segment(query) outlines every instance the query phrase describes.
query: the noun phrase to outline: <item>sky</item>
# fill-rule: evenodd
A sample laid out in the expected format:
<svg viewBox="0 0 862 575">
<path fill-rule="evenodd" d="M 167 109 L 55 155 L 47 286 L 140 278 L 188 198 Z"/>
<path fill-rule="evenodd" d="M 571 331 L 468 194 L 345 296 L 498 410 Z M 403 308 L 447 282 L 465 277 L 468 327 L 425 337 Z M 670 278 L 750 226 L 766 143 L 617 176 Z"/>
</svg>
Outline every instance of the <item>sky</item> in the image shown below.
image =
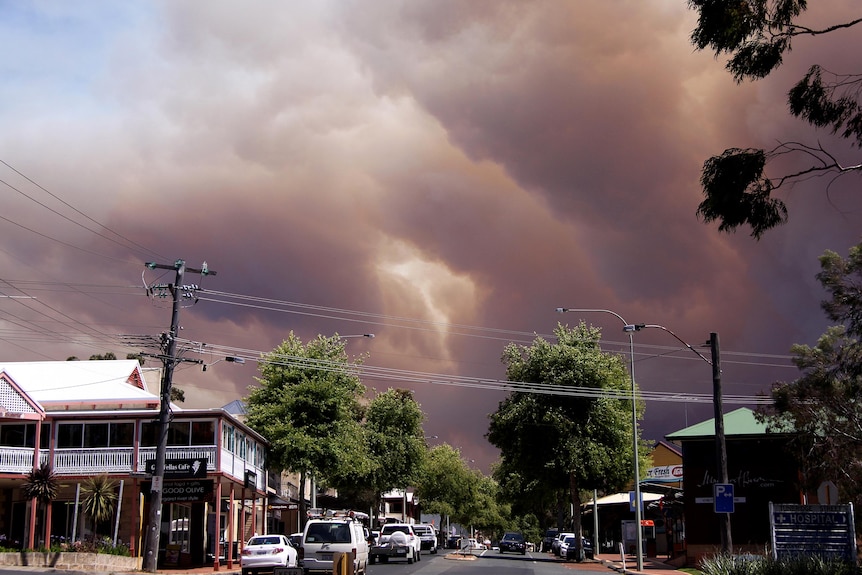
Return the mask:
<svg viewBox="0 0 862 575">
<path fill-rule="evenodd" d="M 748 404 L 777 381 L 791 381 L 800 375 L 789 360 L 793 343 L 814 345 L 828 324 L 819 304 L 825 295 L 815 277 L 825 249 L 846 255 L 862 230 L 858 178 L 808 180 L 779 193 L 791 212 L 789 222 L 755 242 L 745 230 L 728 235 L 696 218 L 703 161 L 731 147 L 769 148 L 788 139 L 835 146 L 844 161 L 858 163 L 848 146 L 788 115 L 785 94 L 814 62 L 840 73 L 858 73 L 859 31 L 852 28 L 825 37 L 796 39 L 781 68 L 765 80 L 736 84 L 713 53 L 696 51 L 689 40 L 697 19 L 684 0 L 404 0 L 287 2 L 202 0 L 126 1 L 0 0 L 0 297 L 0 317 L 0 360 L 38 361 L 142 351 L 140 336 L 156 337 L 171 326 L 170 300 L 149 296 L 145 286 L 174 282 L 173 270 L 147 270 L 144 262 L 207 268 L 217 275 L 186 274 L 184 282 L 202 287 L 180 310 L 183 357 L 211 364 L 180 363 L 173 377 L 189 408 L 219 407 L 246 395 L 258 372 L 256 362 L 214 364 L 228 355 L 255 358 L 279 345 L 292 331 L 305 340 L 320 334 L 347 336 L 347 352 L 369 367 L 369 396 L 393 387 L 411 388 L 424 411 L 427 441 L 457 446 L 469 463 L 488 473 L 499 454 L 487 441 L 488 417 L 506 395 L 493 383 L 506 378 L 501 356 L 507 343 L 529 345 L 537 335 L 551 340 L 556 324 L 586 322 L 602 329 L 602 349 L 631 358 L 624 322 L 661 325 L 708 356 L 704 341 L 719 333 L 725 412 Z M 712 416 L 712 368 L 666 332 L 649 328 L 633 335 L 636 384 L 652 395 L 641 423 L 644 438 L 654 440 Z M 826 0 L 812 5 L 805 22 L 819 26 L 859 16 L 855 0 Z M 612 311 L 555 313 L 557 307 Z"/>
</svg>

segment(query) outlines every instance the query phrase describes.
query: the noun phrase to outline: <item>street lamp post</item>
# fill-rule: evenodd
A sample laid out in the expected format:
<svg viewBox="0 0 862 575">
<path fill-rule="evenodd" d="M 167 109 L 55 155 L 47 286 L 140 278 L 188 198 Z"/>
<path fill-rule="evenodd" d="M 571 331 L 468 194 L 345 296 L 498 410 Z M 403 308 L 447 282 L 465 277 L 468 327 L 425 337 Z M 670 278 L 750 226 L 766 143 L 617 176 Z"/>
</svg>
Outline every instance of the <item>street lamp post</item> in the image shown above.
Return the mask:
<svg viewBox="0 0 862 575">
<path fill-rule="evenodd" d="M 702 354 L 666 327 L 654 324 L 637 324 L 633 326 L 635 331 L 639 331 L 645 328 L 655 328 L 665 331 L 689 349 L 712 367 L 713 388 L 714 426 L 715 434 L 716 464 L 719 481 L 724 484 L 729 483 L 729 477 L 726 448 L 726 441 L 723 418 L 719 338 L 718 334 L 714 332 L 710 334 L 710 340 L 706 343 L 710 344 L 712 360 L 708 359 Z M 724 554 L 728 555 L 732 554 L 732 534 L 729 513 L 719 513 L 721 547 Z"/>
<path fill-rule="evenodd" d="M 640 486 L 638 448 L 638 426 L 634 361 L 633 332 L 637 330 L 636 326 L 630 324 L 619 314 L 610 310 L 602 309 L 591 309 L 557 308 L 556 311 L 560 313 L 571 312 L 596 313 L 608 313 L 618 318 L 623 324 L 623 331 L 628 333 L 630 342 L 630 371 L 632 411 L 632 435 L 635 514 L 637 536 L 636 537 L 636 562 L 638 571 L 643 571 L 643 546 L 641 534 L 642 530 L 642 500 Z"/>
</svg>

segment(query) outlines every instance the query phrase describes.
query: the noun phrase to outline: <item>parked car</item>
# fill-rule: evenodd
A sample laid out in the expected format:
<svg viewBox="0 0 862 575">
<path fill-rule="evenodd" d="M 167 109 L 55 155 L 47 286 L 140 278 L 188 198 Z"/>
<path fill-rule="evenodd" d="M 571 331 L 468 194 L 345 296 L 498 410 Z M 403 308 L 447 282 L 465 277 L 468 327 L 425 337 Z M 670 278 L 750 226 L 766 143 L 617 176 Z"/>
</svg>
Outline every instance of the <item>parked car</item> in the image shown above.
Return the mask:
<svg viewBox="0 0 862 575">
<path fill-rule="evenodd" d="M 288 538 L 291 544 L 294 548 L 299 549 L 302 545 L 303 532 L 298 532 L 290 535 Z"/>
<path fill-rule="evenodd" d="M 354 573 L 366 573 L 369 554 L 366 531 L 363 525 L 354 515 L 338 512 L 330 513 L 323 515 L 313 515 L 306 524 L 303 534 L 303 565 L 305 573 L 318 572 L 332 573 L 334 552 L 354 553 Z"/>
<path fill-rule="evenodd" d="M 519 553 L 523 555 L 526 554 L 526 542 L 522 533 L 518 532 L 506 532 L 499 543 L 499 553 L 510 552 Z"/>
<path fill-rule="evenodd" d="M 240 556 L 240 562 L 242 575 L 248 575 L 262 571 L 273 572 L 276 567 L 298 567 L 298 552 L 290 543 L 288 538 L 284 535 L 262 535 L 250 538 L 244 547 Z"/>
<path fill-rule="evenodd" d="M 567 560 L 575 560 L 579 559 L 575 545 L 576 537 L 571 537 L 571 542 L 567 544 L 565 554 L 561 554 L 561 557 Z M 585 558 L 590 559 L 594 559 L 594 553 L 592 543 L 589 539 L 582 537 L 582 542 Z"/>
<path fill-rule="evenodd" d="M 561 556 L 560 549 L 562 543 L 567 536 L 574 536 L 574 533 L 566 532 L 560 532 L 552 543 L 552 552 L 557 556 Z"/>
<path fill-rule="evenodd" d="M 457 535 L 450 535 L 446 541 L 446 548 L 451 549 L 460 549 L 461 547 L 462 540 L 461 536 Z"/>
<path fill-rule="evenodd" d="M 421 550 L 428 550 L 433 554 L 437 554 L 437 534 L 435 529 L 432 525 L 426 524 L 413 525 L 414 532 L 420 537 L 420 546 Z"/>
<path fill-rule="evenodd" d="M 552 550 L 552 545 L 558 534 L 558 529 L 552 529 L 547 530 L 540 544 L 540 552 L 548 552 Z"/>
<path fill-rule="evenodd" d="M 573 546 L 577 538 L 572 534 L 568 534 L 560 540 L 557 554 L 562 558 L 566 558 L 568 553 L 568 549 L 570 545 Z"/>
<path fill-rule="evenodd" d="M 378 560 L 382 563 L 388 562 L 390 558 L 406 558 L 408 565 L 421 560 L 421 540 L 416 534 L 411 524 L 387 523 L 382 528 L 377 543 L 369 551 L 369 560 L 372 565 Z"/>
</svg>

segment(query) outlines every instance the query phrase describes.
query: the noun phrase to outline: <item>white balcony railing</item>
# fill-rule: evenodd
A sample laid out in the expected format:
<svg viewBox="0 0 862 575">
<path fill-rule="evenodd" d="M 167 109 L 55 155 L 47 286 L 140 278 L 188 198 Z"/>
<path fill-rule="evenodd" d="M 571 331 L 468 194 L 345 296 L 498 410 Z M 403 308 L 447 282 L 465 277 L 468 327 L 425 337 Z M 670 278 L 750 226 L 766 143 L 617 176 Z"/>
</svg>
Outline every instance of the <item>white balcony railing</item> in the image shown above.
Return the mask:
<svg viewBox="0 0 862 575">
<path fill-rule="evenodd" d="M 55 449 L 54 454 L 53 469 L 57 475 L 86 475 L 93 474 L 96 469 L 101 473 L 130 473 L 133 453 L 132 448 L 92 448 L 90 449 Z"/>
<path fill-rule="evenodd" d="M 26 448 L 2 447 L 0 450 L 0 472 L 5 473 L 17 473 L 26 474 L 33 469 L 34 448 Z"/>
<path fill-rule="evenodd" d="M 139 448 L 137 461 L 135 461 L 133 448 L 119 448 L 55 449 L 53 461 L 49 462 L 49 452 L 42 449 L 40 453 L 40 463 L 50 463 L 56 475 L 92 475 L 106 473 L 127 474 L 133 472 L 146 473 L 146 462 L 156 458 L 156 447 Z M 167 447 L 166 459 L 186 459 L 207 458 L 207 473 L 219 471 L 240 481 L 244 481 L 246 469 L 256 472 L 257 489 L 262 489 L 265 482 L 265 471 L 225 450 L 221 450 L 222 462 L 221 469 L 216 468 L 216 457 L 218 446 L 195 446 L 193 447 Z M 25 475 L 33 469 L 33 448 L 0 447 L 0 473 Z"/>
</svg>

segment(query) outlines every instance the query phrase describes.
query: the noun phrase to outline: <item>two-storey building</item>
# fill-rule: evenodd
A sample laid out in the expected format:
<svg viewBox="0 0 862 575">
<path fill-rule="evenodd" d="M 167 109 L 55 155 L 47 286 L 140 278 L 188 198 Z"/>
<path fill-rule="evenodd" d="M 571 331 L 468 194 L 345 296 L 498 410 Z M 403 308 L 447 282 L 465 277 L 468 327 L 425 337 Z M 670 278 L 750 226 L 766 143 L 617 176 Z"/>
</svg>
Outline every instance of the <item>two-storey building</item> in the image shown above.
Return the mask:
<svg viewBox="0 0 862 575">
<path fill-rule="evenodd" d="M 159 438 L 159 396 L 149 391 L 143 368 L 135 361 L 0 362 L 0 544 L 25 548 L 49 547 L 49 542 L 81 540 L 94 535 L 116 537 L 137 556 L 145 546 L 152 470 Z M 243 540 L 267 527 L 266 502 L 265 440 L 225 409 L 185 409 L 173 404 L 168 434 L 160 543 L 162 560 L 194 565 L 232 566 Z M 81 488 L 88 478 L 105 474 L 118 490 L 113 521 L 97 526 L 82 513 Z M 26 497 L 22 489 L 30 472 L 46 463 L 53 471 L 60 486 L 59 495 L 46 506 Z"/>
</svg>

